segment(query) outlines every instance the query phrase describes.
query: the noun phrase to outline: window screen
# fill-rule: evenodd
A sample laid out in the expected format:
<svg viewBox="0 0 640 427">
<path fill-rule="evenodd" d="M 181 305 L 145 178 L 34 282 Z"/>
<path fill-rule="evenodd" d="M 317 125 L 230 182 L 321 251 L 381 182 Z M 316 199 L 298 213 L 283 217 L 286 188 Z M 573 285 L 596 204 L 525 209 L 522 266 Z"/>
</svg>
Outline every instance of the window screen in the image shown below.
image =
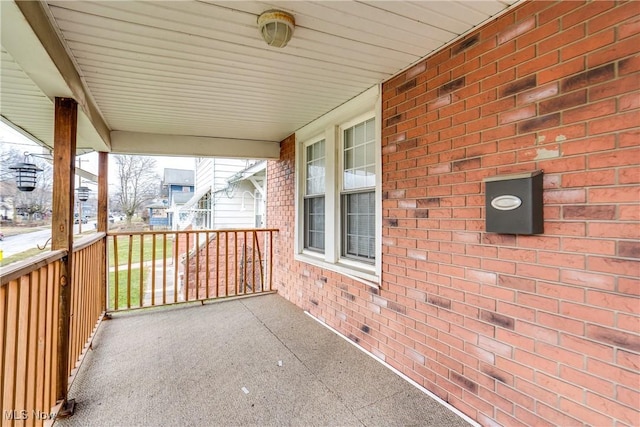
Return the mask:
<svg viewBox="0 0 640 427">
<path fill-rule="evenodd" d="M 376 180 L 375 171 L 376 160 L 375 153 L 375 119 L 372 118 L 343 130 L 343 175 L 341 208 L 342 212 L 342 255 L 372 262 L 375 258 L 375 184 Z"/>
<path fill-rule="evenodd" d="M 325 245 L 325 176 L 326 172 L 325 161 L 325 140 L 321 140 L 306 147 L 305 156 L 305 168 L 306 178 L 304 208 L 304 248 L 317 251 L 324 251 Z"/>
</svg>

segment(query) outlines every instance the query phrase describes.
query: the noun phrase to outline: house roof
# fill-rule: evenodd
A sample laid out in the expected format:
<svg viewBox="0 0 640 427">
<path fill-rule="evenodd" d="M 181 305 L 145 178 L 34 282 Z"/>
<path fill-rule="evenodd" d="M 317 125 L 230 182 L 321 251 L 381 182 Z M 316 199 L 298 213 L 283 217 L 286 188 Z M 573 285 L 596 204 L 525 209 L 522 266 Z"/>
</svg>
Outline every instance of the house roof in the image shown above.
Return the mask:
<svg viewBox="0 0 640 427">
<path fill-rule="evenodd" d="M 241 171 L 235 174 L 228 179 L 228 183 L 233 183 L 239 181 L 244 180 L 261 173 L 264 174 L 266 170 L 266 161 L 260 161 L 253 164 Z"/>
<path fill-rule="evenodd" d="M 164 185 L 172 185 L 193 186 L 195 181 L 195 172 L 192 170 L 165 168 L 164 171 L 164 177 L 163 181 Z"/>
<path fill-rule="evenodd" d="M 78 152 L 96 150 L 118 153 L 257 158 L 278 158 L 280 141 L 298 129 L 404 69 L 505 11 L 515 0 L 462 1 L 290 2 L 232 1 L 93 2 L 83 1 L 1 2 L 2 117 L 48 146 L 53 146 L 53 97 L 72 97 L 79 102 Z M 291 42 L 283 49 L 268 46 L 261 38 L 256 23 L 259 14 L 276 6 L 294 15 L 296 25 Z"/>
</svg>

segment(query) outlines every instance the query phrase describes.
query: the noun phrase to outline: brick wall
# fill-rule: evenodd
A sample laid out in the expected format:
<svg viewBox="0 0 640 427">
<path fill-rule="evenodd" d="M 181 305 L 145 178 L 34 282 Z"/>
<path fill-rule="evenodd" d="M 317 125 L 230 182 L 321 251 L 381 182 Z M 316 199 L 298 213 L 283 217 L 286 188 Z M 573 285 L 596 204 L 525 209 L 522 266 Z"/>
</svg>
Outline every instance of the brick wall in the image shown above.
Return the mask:
<svg viewBox="0 0 640 427">
<path fill-rule="evenodd" d="M 484 425 L 640 425 L 640 279 L 640 23 L 638 2 L 570 2 L 528 2 L 383 84 L 382 132 L 383 198 L 383 279 L 379 291 L 344 276 L 293 260 L 295 139 L 283 140 L 280 161 L 268 164 L 269 226 L 280 228 L 276 250 L 276 282 L 279 292 Z M 484 232 L 484 177 L 544 169 L 544 234 L 535 236 L 498 235 Z"/>
<path fill-rule="evenodd" d="M 188 300 L 194 300 L 242 295 L 265 291 L 269 291 L 269 231 L 257 231 L 227 230 L 215 232 L 201 233 L 196 245 L 197 234 L 189 234 L 189 252 L 187 261 L 186 251 L 181 253 L 181 261 L 184 273 L 182 279 L 186 286 Z M 181 248 L 187 248 L 187 234 L 180 234 L 179 241 Z"/>
</svg>

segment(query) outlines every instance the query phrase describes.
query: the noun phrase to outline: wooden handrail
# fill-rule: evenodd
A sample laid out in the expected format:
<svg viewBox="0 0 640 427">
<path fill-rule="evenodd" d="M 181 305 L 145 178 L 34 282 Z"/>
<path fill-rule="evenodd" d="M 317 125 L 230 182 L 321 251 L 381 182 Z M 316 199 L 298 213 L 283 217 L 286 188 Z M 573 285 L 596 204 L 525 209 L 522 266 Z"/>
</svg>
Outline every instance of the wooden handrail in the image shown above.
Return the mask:
<svg viewBox="0 0 640 427">
<path fill-rule="evenodd" d="M 73 251 L 75 252 L 83 249 L 93 244 L 98 241 L 102 240 L 107 234 L 103 232 L 97 232 L 85 237 L 83 237 L 73 244 Z"/>
<path fill-rule="evenodd" d="M 55 251 L 46 251 L 41 254 L 33 256 L 25 260 L 14 263 L 6 267 L 0 267 L 1 286 L 5 286 L 9 282 L 28 274 L 33 271 L 52 263 L 62 258 L 67 255 L 67 250 L 57 250 Z"/>
<path fill-rule="evenodd" d="M 171 230 L 142 231 L 127 231 L 115 232 L 111 231 L 107 232 L 107 236 L 132 235 L 145 235 L 174 234 L 178 233 L 183 234 L 200 234 L 208 232 L 211 233 L 221 232 L 219 233 L 228 232 L 279 232 L 279 229 L 273 228 L 240 228 L 236 229 L 213 229 L 191 230 L 183 230 L 179 231 Z"/>
</svg>

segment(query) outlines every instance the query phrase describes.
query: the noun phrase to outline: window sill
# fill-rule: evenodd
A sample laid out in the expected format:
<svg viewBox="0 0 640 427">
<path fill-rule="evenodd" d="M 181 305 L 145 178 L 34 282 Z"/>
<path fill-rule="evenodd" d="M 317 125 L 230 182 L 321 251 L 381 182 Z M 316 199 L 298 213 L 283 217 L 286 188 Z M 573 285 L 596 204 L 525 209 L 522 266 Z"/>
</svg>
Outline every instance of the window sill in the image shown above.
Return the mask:
<svg viewBox="0 0 640 427">
<path fill-rule="evenodd" d="M 365 265 L 359 266 L 355 266 L 353 261 L 349 262 L 343 262 L 333 263 L 327 262 L 322 258 L 322 254 L 320 254 L 309 252 L 305 252 L 300 254 L 296 254 L 294 257 L 295 260 L 309 264 L 338 273 L 371 287 L 376 289 L 380 289 L 380 277 L 375 274 L 375 268 L 373 265 L 369 267 Z"/>
</svg>

